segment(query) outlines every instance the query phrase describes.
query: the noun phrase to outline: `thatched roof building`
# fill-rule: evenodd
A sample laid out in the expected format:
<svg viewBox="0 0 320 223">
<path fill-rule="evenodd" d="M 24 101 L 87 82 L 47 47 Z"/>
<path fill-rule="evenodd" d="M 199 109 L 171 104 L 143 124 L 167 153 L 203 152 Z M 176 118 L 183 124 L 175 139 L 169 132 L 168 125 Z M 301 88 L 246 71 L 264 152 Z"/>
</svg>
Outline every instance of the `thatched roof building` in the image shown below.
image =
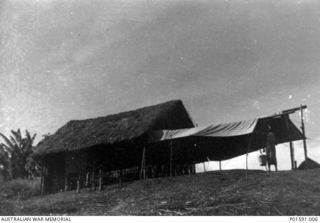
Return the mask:
<svg viewBox="0 0 320 223">
<path fill-rule="evenodd" d="M 160 104 L 118 114 L 84 120 L 74 120 L 69 122 L 56 131 L 54 134 L 44 139 L 37 145 L 35 156 L 43 161 L 44 166 L 42 190 L 46 192 L 54 192 L 76 187 L 76 182 L 80 181 L 80 185 L 97 184 L 97 175 L 104 176 L 104 183 L 111 182 L 116 179 L 122 179 L 125 173 L 127 181 L 139 178 L 139 169 L 141 166 L 141 161 L 147 142 L 148 134 L 154 130 L 169 129 L 178 129 L 195 127 L 181 100 L 175 100 Z M 163 161 L 158 159 L 157 163 L 166 163 L 168 159 L 166 156 Z M 168 153 L 163 148 L 159 153 L 161 154 Z"/>
<path fill-rule="evenodd" d="M 160 104 L 112 115 L 90 119 L 82 120 L 74 120 L 70 121 L 59 129 L 54 134 L 39 142 L 36 148 L 36 156 L 42 156 L 59 152 L 73 151 L 92 147 L 97 145 L 121 143 L 143 138 L 149 131 L 155 130 L 168 129 L 178 129 L 195 127 L 181 100 L 174 100 Z"/>
</svg>

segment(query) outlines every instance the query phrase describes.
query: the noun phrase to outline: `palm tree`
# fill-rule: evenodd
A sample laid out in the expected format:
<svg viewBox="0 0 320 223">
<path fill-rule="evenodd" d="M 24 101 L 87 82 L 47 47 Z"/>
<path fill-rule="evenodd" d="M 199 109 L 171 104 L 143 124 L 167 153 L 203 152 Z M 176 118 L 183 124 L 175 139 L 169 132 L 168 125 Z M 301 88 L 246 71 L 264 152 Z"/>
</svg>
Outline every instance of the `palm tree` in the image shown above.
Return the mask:
<svg viewBox="0 0 320 223">
<path fill-rule="evenodd" d="M 6 179 L 10 176 L 7 175 L 9 175 L 8 171 L 9 167 L 9 156 L 7 152 L 0 146 L 0 175 L 4 178 L 2 179 Z"/>
<path fill-rule="evenodd" d="M 33 152 L 32 146 L 35 138 L 37 134 L 35 134 L 31 137 L 30 133 L 26 130 L 26 136 L 22 137 L 20 129 L 16 130 L 18 131 L 11 130 L 12 136 L 9 137 L 11 138 L 6 137 L 4 134 L 0 133 L 0 135 L 3 139 L 5 143 L 1 143 L 0 145 L 3 150 L 8 154 L 9 160 L 8 158 L 9 163 L 8 170 L 10 179 L 11 178 L 24 177 L 28 176 L 28 172 L 26 168 L 25 167 L 28 160 L 28 158 Z"/>
</svg>

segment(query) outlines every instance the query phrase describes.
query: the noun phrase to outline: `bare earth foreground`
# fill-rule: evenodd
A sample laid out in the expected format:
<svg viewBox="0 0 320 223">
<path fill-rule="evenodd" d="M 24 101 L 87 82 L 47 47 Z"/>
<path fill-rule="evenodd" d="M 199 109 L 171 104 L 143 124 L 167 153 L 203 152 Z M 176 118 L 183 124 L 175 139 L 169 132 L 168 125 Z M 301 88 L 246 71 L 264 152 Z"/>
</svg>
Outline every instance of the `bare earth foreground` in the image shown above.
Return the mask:
<svg viewBox="0 0 320 223">
<path fill-rule="evenodd" d="M 0 215 L 320 215 L 320 168 L 311 170 L 268 172 L 250 170 L 246 176 L 246 170 L 233 170 L 220 172 L 209 172 L 201 174 L 168 178 L 160 178 L 137 181 L 120 185 L 106 186 L 102 192 L 92 192 L 83 189 L 79 195 L 73 191 L 48 195 L 42 197 L 38 196 L 25 200 L 0 200 Z"/>
</svg>

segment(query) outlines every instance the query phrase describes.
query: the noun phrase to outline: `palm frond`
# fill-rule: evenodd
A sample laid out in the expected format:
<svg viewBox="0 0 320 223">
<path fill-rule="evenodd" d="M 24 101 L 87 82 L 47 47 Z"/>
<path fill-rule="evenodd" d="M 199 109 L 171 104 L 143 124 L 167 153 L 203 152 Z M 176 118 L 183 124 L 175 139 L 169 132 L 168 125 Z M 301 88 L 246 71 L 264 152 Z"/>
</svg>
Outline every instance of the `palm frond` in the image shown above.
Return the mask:
<svg viewBox="0 0 320 223">
<path fill-rule="evenodd" d="M 14 150 L 13 150 L 5 144 L 3 143 L 0 144 L 4 151 L 10 154 L 13 154 L 14 152 Z"/>
<path fill-rule="evenodd" d="M 16 141 L 14 137 L 12 136 L 10 136 L 10 140 L 14 146 L 16 148 L 14 149 L 19 149 L 20 146 L 19 145 L 20 143 Z"/>
<path fill-rule="evenodd" d="M 11 142 L 10 139 L 7 138 L 4 134 L 0 133 L 0 135 L 4 140 L 7 145 L 6 146 L 11 149 L 8 150 L 13 151 L 15 147 Z"/>
<path fill-rule="evenodd" d="M 20 129 L 18 127 L 17 131 L 11 130 L 11 133 L 14 135 L 15 139 L 16 142 L 18 146 L 21 146 L 22 141 L 22 137 Z"/>
<path fill-rule="evenodd" d="M 34 140 L 36 136 L 36 134 L 34 134 L 31 138 L 31 136 L 28 130 L 26 130 L 26 139 L 27 137 L 28 141 L 32 142 L 30 143 L 33 144 Z"/>
<path fill-rule="evenodd" d="M 34 134 L 31 139 L 32 145 L 36 137 L 36 134 Z"/>
</svg>

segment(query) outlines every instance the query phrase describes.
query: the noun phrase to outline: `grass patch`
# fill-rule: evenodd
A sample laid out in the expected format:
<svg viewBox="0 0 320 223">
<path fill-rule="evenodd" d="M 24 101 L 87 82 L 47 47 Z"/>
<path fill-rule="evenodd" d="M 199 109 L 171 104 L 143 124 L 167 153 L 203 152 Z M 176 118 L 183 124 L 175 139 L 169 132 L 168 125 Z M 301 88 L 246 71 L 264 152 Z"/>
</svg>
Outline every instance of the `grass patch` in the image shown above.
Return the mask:
<svg viewBox="0 0 320 223">
<path fill-rule="evenodd" d="M 248 215 L 253 216 L 264 215 L 320 215 L 320 192 L 319 188 L 320 182 L 320 169 L 313 170 L 269 172 L 249 170 L 247 174 L 245 170 L 228 170 L 221 172 L 209 172 L 195 175 L 150 179 L 106 186 L 104 190 L 92 192 L 88 189 L 82 189 L 80 195 L 73 191 L 64 192 L 42 196 L 36 196 L 39 192 L 38 183 L 31 181 L 8 182 L 5 190 L 0 191 L 2 193 L 6 191 L 8 197 L 11 192 L 12 198 L 1 199 L 0 193 L 0 215 L 149 215 L 193 215 L 200 216 L 204 215 L 229 216 Z M 20 199 L 17 199 L 17 191 L 20 191 Z M 30 197 L 29 199 L 23 199 L 21 190 L 25 194 L 23 198 Z M 13 184 L 14 188 L 7 188 Z M 22 189 L 26 187 L 30 189 Z"/>
<path fill-rule="evenodd" d="M 34 196 L 40 195 L 40 189 L 39 191 L 40 185 L 40 179 L 35 179 L 31 180 L 25 179 L 13 179 L 15 180 L 5 181 L 4 180 L 3 185 L 0 186 L 0 196 L 4 199 L 13 199 L 24 200 L 30 198 Z"/>
</svg>

